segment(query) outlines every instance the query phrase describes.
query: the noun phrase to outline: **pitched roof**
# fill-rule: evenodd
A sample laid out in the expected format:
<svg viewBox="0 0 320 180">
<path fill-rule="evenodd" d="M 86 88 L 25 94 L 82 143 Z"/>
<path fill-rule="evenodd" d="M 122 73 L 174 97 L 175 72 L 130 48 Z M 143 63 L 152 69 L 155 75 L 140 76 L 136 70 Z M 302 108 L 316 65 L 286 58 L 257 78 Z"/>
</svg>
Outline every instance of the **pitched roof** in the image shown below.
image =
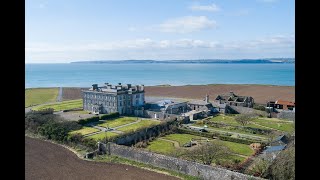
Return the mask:
<svg viewBox="0 0 320 180">
<path fill-rule="evenodd" d="M 275 104 L 279 104 L 286 105 L 295 106 L 295 103 L 290 101 L 281 100 L 277 100 L 275 103 Z"/>
<path fill-rule="evenodd" d="M 272 152 L 279 151 L 283 150 L 286 146 L 287 145 L 283 145 L 279 146 L 268 146 L 265 150 L 264 152 L 268 153 Z"/>
<path fill-rule="evenodd" d="M 187 103 L 191 104 L 202 105 L 204 105 L 211 104 L 206 102 L 207 101 L 199 100 L 194 100 Z"/>
</svg>

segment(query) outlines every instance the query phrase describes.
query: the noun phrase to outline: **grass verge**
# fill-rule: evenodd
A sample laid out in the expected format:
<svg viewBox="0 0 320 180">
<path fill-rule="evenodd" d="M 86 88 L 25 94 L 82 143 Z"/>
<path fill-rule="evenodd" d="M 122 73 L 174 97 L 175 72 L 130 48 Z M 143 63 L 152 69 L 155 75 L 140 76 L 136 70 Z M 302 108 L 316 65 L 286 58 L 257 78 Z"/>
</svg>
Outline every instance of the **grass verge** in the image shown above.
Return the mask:
<svg viewBox="0 0 320 180">
<path fill-rule="evenodd" d="M 58 95 L 58 88 L 33 88 L 31 89 L 25 89 L 25 107 L 27 107 L 42 104 L 51 102 L 55 102 Z"/>
</svg>

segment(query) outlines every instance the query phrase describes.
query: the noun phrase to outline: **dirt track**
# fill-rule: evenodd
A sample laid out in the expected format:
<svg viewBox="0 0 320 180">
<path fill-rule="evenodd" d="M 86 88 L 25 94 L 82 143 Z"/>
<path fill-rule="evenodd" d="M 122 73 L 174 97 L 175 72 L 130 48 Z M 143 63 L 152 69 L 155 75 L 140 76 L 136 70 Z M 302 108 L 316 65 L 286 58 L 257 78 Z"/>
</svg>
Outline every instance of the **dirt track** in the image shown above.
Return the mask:
<svg viewBox="0 0 320 180">
<path fill-rule="evenodd" d="M 145 87 L 145 96 L 154 96 L 173 97 L 191 99 L 204 99 L 205 95 L 209 94 L 211 100 L 213 100 L 217 95 L 227 93 L 233 91 L 236 95 L 251 96 L 253 97 L 256 103 L 265 104 L 269 100 L 275 100 L 279 99 L 291 101 L 295 100 L 295 86 L 280 86 L 258 85 L 191 85 L 186 86 L 153 86 Z"/>
<path fill-rule="evenodd" d="M 68 150 L 60 146 L 44 141 L 27 137 L 25 137 L 25 179 L 29 180 L 60 179 L 83 179 L 90 180 L 94 179 L 125 180 L 129 179 L 132 180 L 142 180 L 157 179 L 164 180 L 177 179 L 177 178 L 162 174 L 146 170 L 131 166 L 118 164 L 105 163 L 101 163 L 82 160 L 78 158 L 75 154 Z"/>
</svg>

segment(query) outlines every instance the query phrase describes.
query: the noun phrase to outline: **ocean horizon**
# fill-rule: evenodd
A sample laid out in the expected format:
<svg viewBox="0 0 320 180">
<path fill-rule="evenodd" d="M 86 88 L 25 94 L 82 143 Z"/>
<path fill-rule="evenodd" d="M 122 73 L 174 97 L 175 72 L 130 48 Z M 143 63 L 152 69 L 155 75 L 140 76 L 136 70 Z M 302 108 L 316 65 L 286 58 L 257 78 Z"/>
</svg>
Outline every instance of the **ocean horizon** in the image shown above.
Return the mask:
<svg viewBox="0 0 320 180">
<path fill-rule="evenodd" d="M 219 64 L 171 63 L 158 63 L 154 64 L 150 63 L 130 63 L 108 64 L 94 64 L 60 63 L 58 64 L 25 64 L 25 88 L 48 87 L 89 87 L 93 84 L 97 84 L 102 85 L 107 82 L 114 84 L 118 83 L 143 84 L 146 86 L 165 85 L 166 84 L 179 86 L 184 85 L 228 84 L 255 84 L 268 85 L 291 86 L 295 86 L 295 63 L 283 64 L 256 63 L 234 64 Z"/>
</svg>

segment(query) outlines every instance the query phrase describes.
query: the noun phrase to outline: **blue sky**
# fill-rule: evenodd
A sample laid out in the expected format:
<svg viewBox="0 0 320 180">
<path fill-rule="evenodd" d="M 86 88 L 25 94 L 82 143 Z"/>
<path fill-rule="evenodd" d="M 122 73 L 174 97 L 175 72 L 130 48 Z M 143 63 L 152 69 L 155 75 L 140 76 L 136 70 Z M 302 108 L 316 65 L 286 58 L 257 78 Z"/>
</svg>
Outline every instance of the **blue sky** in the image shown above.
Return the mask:
<svg viewBox="0 0 320 180">
<path fill-rule="evenodd" d="M 230 59 L 253 58 L 294 57 L 295 51 L 295 5 L 293 0 L 176 0 L 26 0 L 25 34 L 26 38 L 26 63 L 57 63 L 86 60 L 116 60 L 139 59 L 167 60 L 174 59 Z"/>
</svg>

